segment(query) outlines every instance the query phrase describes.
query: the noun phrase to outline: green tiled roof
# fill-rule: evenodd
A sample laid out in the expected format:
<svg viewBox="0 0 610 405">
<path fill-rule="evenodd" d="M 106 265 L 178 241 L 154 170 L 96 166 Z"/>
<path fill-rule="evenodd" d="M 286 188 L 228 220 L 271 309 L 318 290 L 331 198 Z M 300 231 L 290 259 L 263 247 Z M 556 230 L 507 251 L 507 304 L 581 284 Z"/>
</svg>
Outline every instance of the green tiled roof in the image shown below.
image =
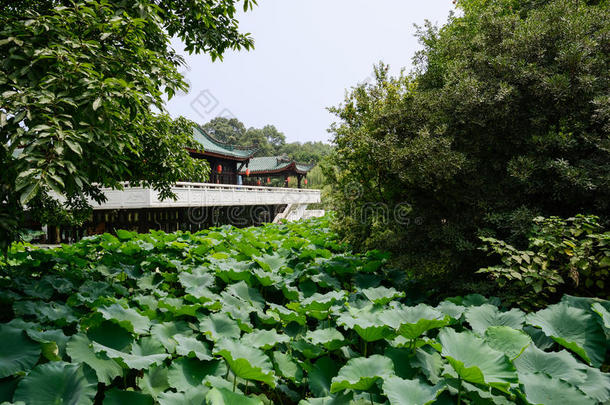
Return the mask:
<svg viewBox="0 0 610 405">
<path fill-rule="evenodd" d="M 201 145 L 204 152 L 215 153 L 228 156 L 242 159 L 251 157 L 256 152 L 256 148 L 246 148 L 227 144 L 223 142 L 216 140 L 199 128 L 195 126 L 193 136 L 195 140 Z"/>
<path fill-rule="evenodd" d="M 251 159 L 248 166 L 252 175 L 261 172 L 277 172 L 285 170 L 305 173 L 312 169 L 313 165 L 300 164 L 286 157 L 278 156 L 272 156 L 268 157 L 256 157 Z M 242 175 L 246 170 L 245 168 L 241 171 Z"/>
</svg>

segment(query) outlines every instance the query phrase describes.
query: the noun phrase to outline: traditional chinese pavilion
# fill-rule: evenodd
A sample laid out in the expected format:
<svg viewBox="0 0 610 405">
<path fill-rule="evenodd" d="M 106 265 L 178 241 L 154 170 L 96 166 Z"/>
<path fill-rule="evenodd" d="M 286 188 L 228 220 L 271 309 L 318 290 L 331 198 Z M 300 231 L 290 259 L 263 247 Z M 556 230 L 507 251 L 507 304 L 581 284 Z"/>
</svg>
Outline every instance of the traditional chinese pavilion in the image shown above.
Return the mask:
<svg viewBox="0 0 610 405">
<path fill-rule="evenodd" d="M 238 184 L 238 175 L 249 163 L 257 149 L 253 147 L 242 147 L 228 144 L 215 139 L 199 128 L 195 127 L 193 136 L 196 142 L 200 144 L 202 148 L 197 149 L 193 148 L 188 149 L 192 157 L 197 158 L 204 159 L 209 162 L 211 170 L 209 182 L 217 184 Z"/>
<path fill-rule="evenodd" d="M 313 167 L 313 165 L 299 163 L 285 156 L 274 156 L 270 157 L 259 157 L 251 158 L 248 166 L 240 171 L 240 175 L 244 176 L 244 184 L 253 185 L 268 185 L 272 179 L 281 178 L 283 183 L 287 186 L 289 178 L 293 177 L 297 179 L 297 187 L 301 189 L 302 181 Z"/>
</svg>

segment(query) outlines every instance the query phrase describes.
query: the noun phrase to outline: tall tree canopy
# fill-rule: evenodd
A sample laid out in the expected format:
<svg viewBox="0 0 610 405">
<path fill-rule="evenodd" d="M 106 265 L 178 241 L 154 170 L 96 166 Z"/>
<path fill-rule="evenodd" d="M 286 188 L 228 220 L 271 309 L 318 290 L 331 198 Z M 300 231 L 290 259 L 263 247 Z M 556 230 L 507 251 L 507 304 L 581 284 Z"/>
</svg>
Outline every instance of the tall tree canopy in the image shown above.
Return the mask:
<svg viewBox="0 0 610 405">
<path fill-rule="evenodd" d="M 411 74 L 390 78 L 384 65 L 376 70 L 376 83 L 354 87 L 342 105 L 332 110 L 340 120 L 332 128 L 337 146 L 333 167 L 327 174 L 335 182 L 334 197 L 344 235 L 358 246 L 390 249 L 402 254 L 408 269 L 417 269 L 422 276 L 451 271 L 454 281 L 456 269 L 470 271 L 481 267 L 478 235 L 494 235 L 520 242 L 534 215 L 570 216 L 579 213 L 598 213 L 607 221 L 610 208 L 610 11 L 608 0 L 463 0 L 456 3 L 463 10 L 440 29 L 428 24 L 418 34 L 424 49 L 415 57 L 417 68 Z"/>
<path fill-rule="evenodd" d="M 237 5 L 250 10 L 256 0 L 56 0 L 13 0 L 0 4 L 0 245 L 5 246 L 17 237 L 21 215 L 27 206 L 43 207 L 51 192 L 65 197 L 67 210 L 82 205 L 87 198 L 101 200 L 100 187 L 119 187 L 123 180 L 143 183 L 161 191 L 164 197 L 171 196 L 170 186 L 174 181 L 206 175 L 204 168 L 191 160 L 183 147 L 190 143 L 191 129 L 186 121 L 173 122 L 164 112 L 163 95 L 171 97 L 179 90 L 186 90 L 187 86 L 177 69 L 184 63 L 168 43 L 172 36 L 180 37 L 189 52 L 205 52 L 218 59 L 228 49 L 250 49 L 253 45 L 252 37 L 239 32 L 236 19 Z"/>
</svg>

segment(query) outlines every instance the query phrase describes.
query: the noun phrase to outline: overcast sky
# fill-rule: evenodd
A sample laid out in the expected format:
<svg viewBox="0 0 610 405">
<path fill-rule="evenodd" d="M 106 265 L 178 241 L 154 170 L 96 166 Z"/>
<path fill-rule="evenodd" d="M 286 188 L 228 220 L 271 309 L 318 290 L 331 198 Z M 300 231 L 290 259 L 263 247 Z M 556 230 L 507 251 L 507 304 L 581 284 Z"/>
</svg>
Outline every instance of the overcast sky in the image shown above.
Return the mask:
<svg viewBox="0 0 610 405">
<path fill-rule="evenodd" d="M 189 93 L 176 96 L 166 105 L 173 118 L 182 115 L 202 124 L 219 115 L 237 117 L 248 127 L 261 127 L 267 124 L 273 124 L 286 135 L 288 141 L 329 141 L 330 135 L 327 131 L 334 118 L 325 108 L 342 103 L 346 90 L 367 78 L 372 74 L 372 66 L 380 61 L 390 64 L 395 73 L 403 67 L 411 70 L 411 58 L 420 46 L 415 36 L 414 24 L 422 25 L 426 19 L 438 24 L 443 24 L 454 7 L 450 0 L 259 0 L 259 6 L 239 19 L 242 31 L 251 33 L 255 40 L 255 49 L 250 51 L 228 52 L 223 61 L 211 62 L 209 55 L 187 55 L 178 41 L 173 46 L 183 53 L 189 66 L 183 73 L 192 87 Z"/>
</svg>

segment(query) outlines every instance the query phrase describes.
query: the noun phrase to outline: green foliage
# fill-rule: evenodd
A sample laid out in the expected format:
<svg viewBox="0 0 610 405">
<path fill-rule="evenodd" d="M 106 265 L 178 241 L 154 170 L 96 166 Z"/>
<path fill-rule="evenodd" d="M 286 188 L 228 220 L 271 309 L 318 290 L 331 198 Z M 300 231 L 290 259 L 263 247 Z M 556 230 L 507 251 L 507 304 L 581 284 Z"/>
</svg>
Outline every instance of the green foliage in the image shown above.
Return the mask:
<svg viewBox="0 0 610 405">
<path fill-rule="evenodd" d="M 5 250 L 10 242 L 18 238 L 24 211 L 28 207 L 35 216 L 58 223 L 82 222 L 82 216 L 65 214 L 88 206 L 87 200 L 103 201 L 100 187 L 121 188 L 123 181 L 146 185 L 160 191 L 163 198 L 172 197 L 170 185 L 179 180 L 204 178 L 208 172 L 206 166 L 192 160 L 184 147 L 191 143 L 191 129 L 184 119 L 173 121 L 164 112 L 164 96 L 170 98 L 178 91 L 188 89 L 178 69 L 184 62 L 169 45 L 170 38 L 176 36 L 183 40 L 189 52 L 207 52 L 214 58 L 220 57 L 227 48 L 252 48 L 252 38 L 238 32 L 236 16 L 238 0 L 190 1 L 141 1 L 137 2 L 84 0 L 72 2 L 23 0 L 0 8 L 0 217 L 0 249 Z M 250 9 L 256 1 L 243 0 L 244 9 Z M 64 196 L 61 204 L 48 197 L 54 195 Z"/>
<path fill-rule="evenodd" d="M 607 1 L 537 0 L 513 1 L 459 0 L 462 12 L 451 15 L 447 24 L 439 29 L 428 24 L 418 34 L 424 49 L 415 56 L 415 71 L 391 78 L 385 65 L 375 68 L 375 81 L 352 88 L 342 105 L 330 110 L 339 118 L 332 128 L 336 150 L 326 176 L 334 186 L 332 200 L 338 213 L 338 231 L 358 250 L 384 248 L 401 256 L 403 266 L 434 288 L 447 291 L 467 287 L 484 258 L 477 252 L 478 236 L 493 236 L 520 246 L 534 217 L 541 215 L 568 217 L 584 212 L 603 216 L 602 223 L 608 222 L 610 195 L 610 156 L 608 146 L 610 108 L 607 79 L 610 11 Z"/>
<path fill-rule="evenodd" d="M 496 300 L 477 295 L 451 298 L 434 307 L 425 304 L 409 305 L 410 295 L 385 286 L 387 256 L 374 251 L 361 255 L 351 253 L 329 229 L 331 218 L 242 229 L 225 226 L 196 233 L 166 233 L 101 235 L 53 250 L 35 248 L 26 244 L 14 244 L 0 268 L 0 338 L 0 401 L 21 401 L 43 405 L 58 403 L 92 404 L 95 396 L 97 403 L 174 404 L 355 403 L 425 404 L 440 401 L 471 403 L 553 403 L 558 398 L 568 398 L 574 403 L 602 403 L 610 398 L 610 376 L 605 372 L 608 365 L 608 301 L 566 296 L 562 303 L 528 315 L 516 309 L 504 310 Z"/>
<path fill-rule="evenodd" d="M 610 285 L 610 232 L 604 230 L 599 223 L 599 217 L 579 215 L 573 218 L 563 219 L 556 217 L 545 218 L 539 217 L 534 220 L 534 227 L 530 235 L 527 250 L 520 250 L 504 241 L 487 237 L 480 238 L 486 243 L 484 250 L 500 256 L 502 264 L 481 269 L 478 273 L 488 273 L 502 289 L 502 296 L 508 301 L 531 307 L 541 306 L 562 293 L 609 298 L 608 289 Z"/>
</svg>

